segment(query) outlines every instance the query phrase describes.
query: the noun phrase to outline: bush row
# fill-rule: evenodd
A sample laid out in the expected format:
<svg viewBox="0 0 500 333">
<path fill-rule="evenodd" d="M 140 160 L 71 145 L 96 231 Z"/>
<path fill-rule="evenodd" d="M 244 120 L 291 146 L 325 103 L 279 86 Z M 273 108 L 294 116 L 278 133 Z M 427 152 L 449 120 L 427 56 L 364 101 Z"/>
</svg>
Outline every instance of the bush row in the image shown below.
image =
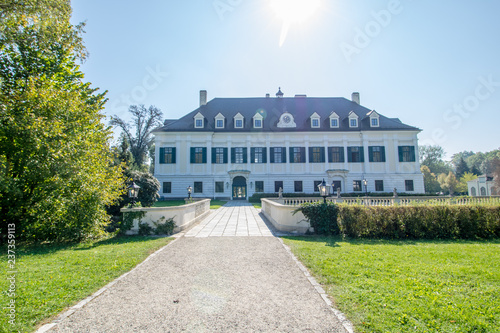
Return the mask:
<svg viewBox="0 0 500 333">
<path fill-rule="evenodd" d="M 313 206 L 326 206 L 321 203 L 302 205 L 298 210 L 302 211 L 309 220 L 316 233 L 329 235 L 336 234 L 336 229 L 343 236 L 353 238 L 421 239 L 484 239 L 500 237 L 500 206 L 465 205 L 461 206 L 456 205 L 442 206 L 406 206 L 374 207 L 339 205 L 335 208 L 321 208 Z M 327 206 L 335 206 L 333 203 Z"/>
</svg>

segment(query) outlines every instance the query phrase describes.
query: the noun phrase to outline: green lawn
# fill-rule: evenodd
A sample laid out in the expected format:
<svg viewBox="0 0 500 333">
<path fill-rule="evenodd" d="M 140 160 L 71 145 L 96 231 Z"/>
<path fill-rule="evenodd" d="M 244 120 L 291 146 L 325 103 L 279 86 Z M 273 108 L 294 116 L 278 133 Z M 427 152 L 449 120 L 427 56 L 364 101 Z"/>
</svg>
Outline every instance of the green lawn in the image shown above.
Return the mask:
<svg viewBox="0 0 500 333">
<path fill-rule="evenodd" d="M 184 205 L 186 201 L 182 200 L 168 200 L 166 201 L 157 201 L 154 205 L 154 207 L 164 207 L 177 206 Z M 228 201 L 212 200 L 211 199 L 210 208 L 211 209 L 218 209 Z"/>
<path fill-rule="evenodd" d="M 333 299 L 338 309 L 345 313 L 354 324 L 356 332 L 500 332 L 500 241 L 481 242 L 465 241 L 414 241 L 354 240 L 346 241 L 339 238 L 296 237 L 284 239 L 298 258 L 306 265 Z"/>
<path fill-rule="evenodd" d="M 39 323 L 44 322 L 98 290 L 117 277 L 130 270 L 143 260 L 151 253 L 168 243 L 173 238 L 129 237 L 120 237 L 106 240 L 75 245 L 42 245 L 25 247 L 21 246 L 16 249 L 16 267 L 17 271 L 15 284 L 16 290 L 16 326 L 11 326 L 8 322 L 7 314 L 4 306 L 9 298 L 5 292 L 10 287 L 6 278 L 8 270 L 7 265 L 7 255 L 2 255 L 0 259 L 0 288 L 2 292 L 2 308 L 0 320 L 0 332 L 32 332 Z M 2 246 L 2 253 L 7 254 L 6 248 Z"/>
<path fill-rule="evenodd" d="M 250 203 L 257 209 L 261 209 L 262 207 L 261 208 L 261 203 L 260 202 L 258 203 Z"/>
</svg>

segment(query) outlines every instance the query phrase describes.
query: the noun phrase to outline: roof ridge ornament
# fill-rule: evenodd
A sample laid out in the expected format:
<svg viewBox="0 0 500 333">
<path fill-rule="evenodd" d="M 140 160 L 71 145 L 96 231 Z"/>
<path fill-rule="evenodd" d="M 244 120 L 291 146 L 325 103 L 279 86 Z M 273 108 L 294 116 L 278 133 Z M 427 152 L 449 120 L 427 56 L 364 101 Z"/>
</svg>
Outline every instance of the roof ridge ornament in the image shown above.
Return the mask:
<svg viewBox="0 0 500 333">
<path fill-rule="evenodd" d="M 281 87 L 279 87 L 279 89 L 277 93 L 276 92 L 276 97 L 281 98 L 282 98 L 284 94 L 283 93 L 281 90 Z"/>
</svg>

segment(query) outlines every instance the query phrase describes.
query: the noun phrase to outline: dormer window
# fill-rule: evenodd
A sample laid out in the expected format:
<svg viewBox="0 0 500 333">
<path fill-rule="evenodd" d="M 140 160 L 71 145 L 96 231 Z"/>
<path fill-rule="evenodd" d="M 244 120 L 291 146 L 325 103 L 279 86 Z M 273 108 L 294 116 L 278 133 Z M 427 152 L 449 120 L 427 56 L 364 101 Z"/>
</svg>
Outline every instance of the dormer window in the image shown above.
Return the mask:
<svg viewBox="0 0 500 333">
<path fill-rule="evenodd" d="M 329 117 L 330 119 L 330 128 L 339 128 L 339 116 L 333 111 L 330 115 Z"/>
<path fill-rule="evenodd" d="M 320 128 L 320 117 L 315 111 L 312 116 L 311 114 L 310 120 L 311 118 L 311 128 Z"/>
<path fill-rule="evenodd" d="M 200 113 L 199 112 L 194 116 L 194 120 L 195 128 L 204 128 L 204 121 L 205 117 Z"/>
<path fill-rule="evenodd" d="M 239 112 L 238 114 L 234 116 L 234 127 L 237 128 L 243 128 L 244 122 L 244 118 Z"/>
<path fill-rule="evenodd" d="M 253 120 L 253 127 L 256 128 L 262 128 L 263 126 L 263 116 L 258 112 L 254 115 Z"/>
<path fill-rule="evenodd" d="M 368 115 L 370 118 L 370 127 L 379 127 L 379 114 L 375 111 L 373 110 L 368 113 Z"/>
<path fill-rule="evenodd" d="M 218 129 L 220 129 L 224 128 L 225 118 L 221 113 L 220 114 L 219 112 L 215 118 L 215 127 Z"/>
<path fill-rule="evenodd" d="M 349 114 L 349 126 L 350 128 L 354 128 L 358 127 L 358 118 L 357 114 L 352 111 Z"/>
</svg>

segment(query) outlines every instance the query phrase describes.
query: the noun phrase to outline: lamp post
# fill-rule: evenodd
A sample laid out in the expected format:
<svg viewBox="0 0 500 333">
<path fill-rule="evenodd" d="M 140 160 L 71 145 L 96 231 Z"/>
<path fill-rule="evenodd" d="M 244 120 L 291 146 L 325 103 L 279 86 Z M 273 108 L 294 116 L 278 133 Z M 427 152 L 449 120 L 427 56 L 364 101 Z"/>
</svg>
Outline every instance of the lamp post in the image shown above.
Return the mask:
<svg viewBox="0 0 500 333">
<path fill-rule="evenodd" d="M 365 179 L 363 179 L 363 183 L 365 188 L 365 196 L 367 196 L 367 180 Z"/>
<path fill-rule="evenodd" d="M 326 184 L 325 180 L 323 178 L 323 181 L 318 185 L 319 193 L 320 191 L 320 196 L 322 196 L 324 200 L 324 204 L 326 204 L 326 196 L 327 198 L 330 194 L 330 188 L 331 186 Z"/>
<path fill-rule="evenodd" d="M 191 199 L 192 187 L 190 186 L 187 187 L 188 196 L 188 200 L 189 200 Z"/>
<path fill-rule="evenodd" d="M 132 183 L 132 184 L 127 187 L 128 193 L 128 197 L 131 199 L 130 208 L 133 208 L 136 202 L 140 188 L 140 187 L 133 182 Z"/>
</svg>

